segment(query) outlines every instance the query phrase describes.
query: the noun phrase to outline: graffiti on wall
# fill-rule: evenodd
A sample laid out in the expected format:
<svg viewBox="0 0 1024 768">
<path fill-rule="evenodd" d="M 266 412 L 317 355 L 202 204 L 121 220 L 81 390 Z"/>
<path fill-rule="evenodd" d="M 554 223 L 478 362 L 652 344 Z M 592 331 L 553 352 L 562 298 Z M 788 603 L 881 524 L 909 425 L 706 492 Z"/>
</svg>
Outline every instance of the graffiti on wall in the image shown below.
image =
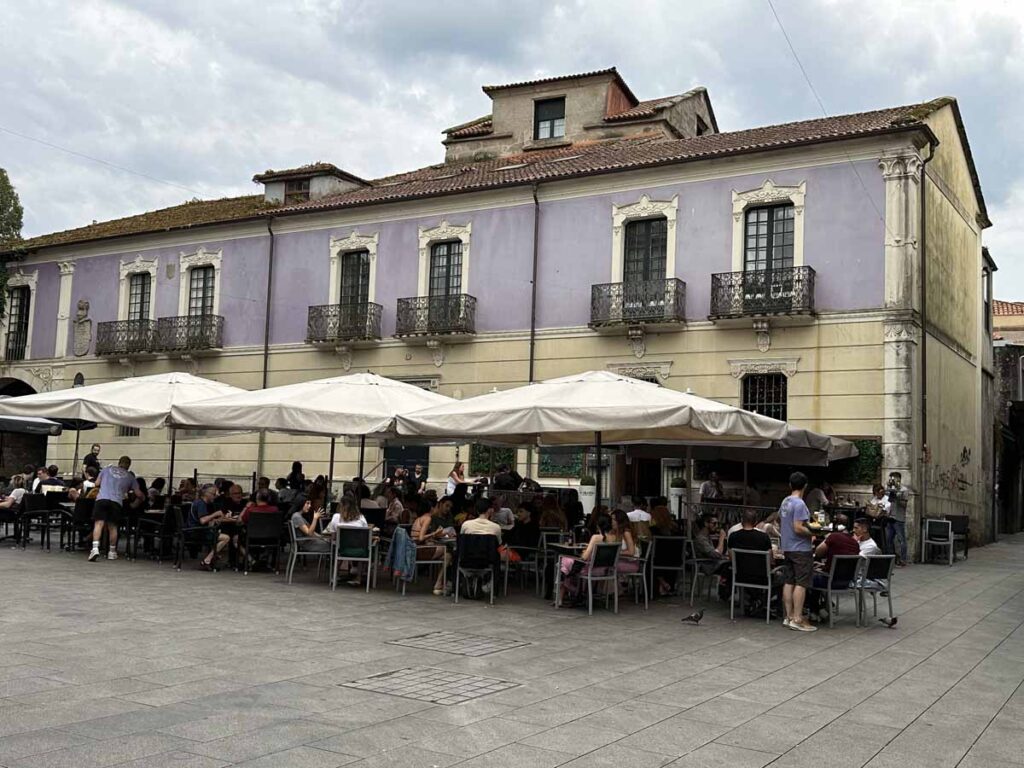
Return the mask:
<svg viewBox="0 0 1024 768">
<path fill-rule="evenodd" d="M 972 457 L 970 448 L 963 446 L 958 459 L 951 465 L 944 467 L 936 465 L 931 467 L 930 485 L 934 488 L 943 490 L 949 493 L 962 493 L 968 491 L 973 485 L 970 473 L 970 468 Z"/>
</svg>

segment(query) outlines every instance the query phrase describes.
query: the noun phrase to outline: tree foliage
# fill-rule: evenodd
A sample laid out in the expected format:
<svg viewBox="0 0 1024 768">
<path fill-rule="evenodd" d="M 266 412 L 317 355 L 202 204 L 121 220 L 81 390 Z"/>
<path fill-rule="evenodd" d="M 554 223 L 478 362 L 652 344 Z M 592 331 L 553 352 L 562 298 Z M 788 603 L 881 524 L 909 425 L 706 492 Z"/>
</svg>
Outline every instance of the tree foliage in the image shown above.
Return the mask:
<svg viewBox="0 0 1024 768">
<path fill-rule="evenodd" d="M 15 242 L 21 239 L 21 231 L 23 223 L 23 209 L 18 196 L 5 169 L 0 168 L 0 245 Z"/>
</svg>

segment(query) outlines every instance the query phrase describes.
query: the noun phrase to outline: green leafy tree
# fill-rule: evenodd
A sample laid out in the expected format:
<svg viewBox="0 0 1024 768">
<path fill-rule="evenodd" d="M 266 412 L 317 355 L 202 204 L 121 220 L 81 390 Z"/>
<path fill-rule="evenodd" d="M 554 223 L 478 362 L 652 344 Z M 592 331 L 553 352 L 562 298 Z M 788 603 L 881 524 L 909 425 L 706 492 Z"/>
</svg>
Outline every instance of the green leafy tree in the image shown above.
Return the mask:
<svg viewBox="0 0 1024 768">
<path fill-rule="evenodd" d="M 0 248 L 7 247 L 21 240 L 21 231 L 23 223 L 23 209 L 18 196 L 5 169 L 0 168 Z M 6 305 L 6 293 L 7 273 L 5 264 L 0 261 L 0 318 L 5 317 Z"/>
</svg>

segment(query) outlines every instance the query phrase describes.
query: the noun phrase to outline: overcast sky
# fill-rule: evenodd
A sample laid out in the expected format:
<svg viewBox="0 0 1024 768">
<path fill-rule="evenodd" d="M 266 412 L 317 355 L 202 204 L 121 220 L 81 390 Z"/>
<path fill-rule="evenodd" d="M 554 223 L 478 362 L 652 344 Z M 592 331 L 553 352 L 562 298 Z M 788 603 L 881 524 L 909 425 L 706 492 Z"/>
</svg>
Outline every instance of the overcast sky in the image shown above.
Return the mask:
<svg viewBox="0 0 1024 768">
<path fill-rule="evenodd" d="M 369 178 L 442 161 L 441 129 L 489 111 L 481 85 L 616 66 L 640 99 L 678 93 L 698 84 L 708 87 L 722 131 L 821 116 L 765 0 L 604 2 L 313 0 L 276 1 L 194 0 L 93 1 L 0 0 L 0 167 L 7 167 L 25 208 L 26 237 L 174 204 L 189 198 L 252 194 L 254 172 L 323 160 Z M 984 235 L 998 264 L 996 297 L 1024 300 L 1024 265 L 1018 257 L 1024 235 L 1024 3 L 1013 0 L 929 0 L 897 3 L 866 0 L 775 0 L 777 10 L 829 114 L 916 102 L 948 94 L 959 99 L 994 226 Z M 13 131 L 180 186 L 149 180 L 15 136 Z"/>
</svg>

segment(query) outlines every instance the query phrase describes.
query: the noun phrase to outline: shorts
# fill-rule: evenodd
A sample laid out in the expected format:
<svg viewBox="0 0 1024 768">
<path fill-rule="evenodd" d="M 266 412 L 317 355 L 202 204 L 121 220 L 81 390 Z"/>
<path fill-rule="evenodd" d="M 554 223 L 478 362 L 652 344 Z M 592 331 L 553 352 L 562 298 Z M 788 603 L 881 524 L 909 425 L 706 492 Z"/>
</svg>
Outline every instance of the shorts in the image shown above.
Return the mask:
<svg viewBox="0 0 1024 768">
<path fill-rule="evenodd" d="M 809 589 L 812 584 L 814 559 L 812 552 L 785 552 L 784 554 L 788 569 L 785 584 L 790 585 L 800 586 Z"/>
<path fill-rule="evenodd" d="M 123 510 L 122 505 L 110 500 L 102 499 L 95 502 L 92 517 L 93 521 L 101 521 L 110 524 L 116 524 L 120 522 L 123 514 Z"/>
</svg>

